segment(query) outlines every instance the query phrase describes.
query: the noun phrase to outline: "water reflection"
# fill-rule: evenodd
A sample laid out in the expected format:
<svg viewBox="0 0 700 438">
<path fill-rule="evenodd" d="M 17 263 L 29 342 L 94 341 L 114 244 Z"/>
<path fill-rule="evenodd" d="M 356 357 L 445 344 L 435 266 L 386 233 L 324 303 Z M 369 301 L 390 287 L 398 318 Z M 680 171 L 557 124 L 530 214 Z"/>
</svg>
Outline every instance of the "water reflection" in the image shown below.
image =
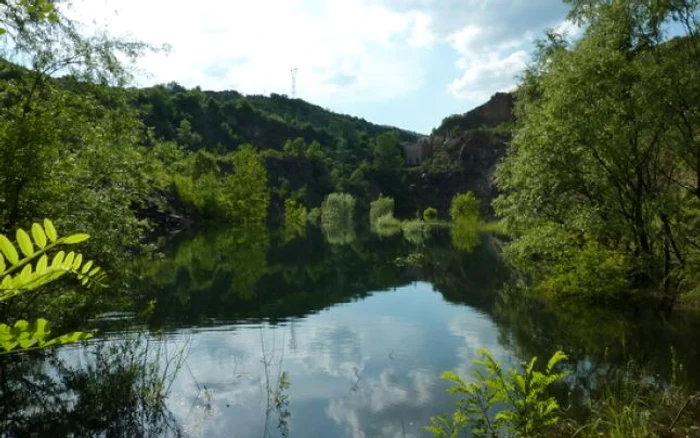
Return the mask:
<svg viewBox="0 0 700 438">
<path fill-rule="evenodd" d="M 95 436 L 164 437 L 183 436 L 179 424 L 166 405 L 168 391 L 184 359 L 183 350 L 169 356 L 164 344 L 157 345 L 143 336 L 130 336 L 119 340 L 94 343 L 89 348 L 68 347 L 59 352 L 5 357 L 0 363 L 0 428 L 3 436 L 63 436 L 90 437 Z"/>
<path fill-rule="evenodd" d="M 65 430 L 76 435 L 125 430 L 136 436 L 184 434 L 203 437 L 352 436 L 425 436 L 422 429 L 432 415 L 451 411 L 453 398 L 443 393 L 446 385 L 437 378 L 443 370 L 453 370 L 467 377 L 477 348 L 488 348 L 498 360 L 512 362 L 536 356 L 549 357 L 557 348 L 567 351 L 579 394 L 596 381 L 595 376 L 633 359 L 668 377 L 672 345 L 688 370 L 696 370 L 700 360 L 695 335 L 700 327 L 700 319 L 690 314 L 664 323 L 645 315 L 546 307 L 512 285 L 500 258 L 496 241 L 487 235 L 467 235 L 459 244 L 453 231 L 438 228 L 417 245 L 399 235 L 381 237 L 360 232 L 344 244 L 329 244 L 319 228 L 308 228 L 306 238 L 288 239 L 284 233 L 269 233 L 264 227 L 203 233 L 183 239 L 161 260 L 139 260 L 133 268 L 140 279 L 127 285 L 135 295 L 135 311 L 153 300 L 157 303 L 147 330 L 165 332 L 162 336 L 142 335 L 154 346 L 174 348 L 187 342 L 189 354 L 177 374 L 153 374 L 151 363 L 172 371 L 165 358 L 139 362 L 143 366 L 128 368 L 128 356 L 139 356 L 142 347 L 102 353 L 104 360 L 96 361 L 94 350 L 63 349 L 59 355 L 16 359 L 17 363 L 3 362 L 3 422 L 18 431 L 43 431 L 61 415 Z M 133 394 L 154 394 L 149 388 L 169 388 L 157 403 L 147 403 Z M 45 389 L 35 394 L 27 390 L 25 379 Z M 76 394 L 85 402 L 65 404 L 66 394 Z M 68 412 L 77 406 L 86 411 L 83 417 Z M 450 244 L 472 248 L 471 252 L 457 250 Z M 130 410 L 122 420 L 112 413 Z"/>
<path fill-rule="evenodd" d="M 193 332 L 189 364 L 195 378 L 178 379 L 173 390 L 174 396 L 195 393 L 198 382 L 210 391 L 213 414 L 196 429 L 186 428 L 193 436 L 225 436 L 224 431 L 236 430 L 241 437 L 281 436 L 282 432 L 273 428 L 277 425 L 276 412 L 268 419 L 268 389 L 276 386 L 275 379 L 283 370 L 289 377 L 289 436 L 390 436 L 394 433 L 404 436 L 422 436 L 422 427 L 439 409 L 448 409 L 450 401 L 442 395 L 443 384 L 436 378 L 443 369 L 466 370 L 473 356 L 473 347 L 486 346 L 503 356 L 505 352 L 499 348 L 496 327 L 485 315 L 445 303 L 428 283 L 418 282 L 392 290 L 375 293 L 363 300 L 323 310 L 311 317 L 290 320 L 277 324 L 228 325 Z"/>
</svg>

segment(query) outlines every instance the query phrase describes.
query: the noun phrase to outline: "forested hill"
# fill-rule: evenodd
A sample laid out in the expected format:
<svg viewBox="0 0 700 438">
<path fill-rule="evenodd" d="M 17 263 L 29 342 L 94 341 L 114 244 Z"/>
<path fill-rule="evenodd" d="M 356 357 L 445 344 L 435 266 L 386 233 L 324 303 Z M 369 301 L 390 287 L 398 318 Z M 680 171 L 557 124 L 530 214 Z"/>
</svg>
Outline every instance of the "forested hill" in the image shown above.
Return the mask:
<svg viewBox="0 0 700 438">
<path fill-rule="evenodd" d="M 395 132 L 401 141 L 413 141 L 418 138 L 418 134 L 390 127 L 376 125 L 356 117 L 334 113 L 300 99 L 292 99 L 275 93 L 269 96 L 256 95 L 246 96 L 234 91 L 203 91 L 198 88 L 188 89 L 174 83 L 131 91 L 147 125 L 153 128 L 158 139 L 177 141 L 192 150 L 204 149 L 213 152 L 223 153 L 234 150 L 239 144 L 248 143 L 263 149 L 281 149 L 286 141 L 295 138 L 302 138 L 308 143 L 316 141 L 324 148 L 333 148 L 340 145 L 353 149 L 370 148 L 371 139 L 385 132 Z"/>
</svg>

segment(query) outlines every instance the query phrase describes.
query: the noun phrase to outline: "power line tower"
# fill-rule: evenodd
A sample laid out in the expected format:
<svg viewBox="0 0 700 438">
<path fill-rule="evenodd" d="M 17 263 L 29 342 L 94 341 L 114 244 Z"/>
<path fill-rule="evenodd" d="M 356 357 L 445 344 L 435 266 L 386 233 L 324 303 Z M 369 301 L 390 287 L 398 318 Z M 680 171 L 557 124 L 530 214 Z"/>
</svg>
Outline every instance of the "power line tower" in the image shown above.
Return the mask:
<svg viewBox="0 0 700 438">
<path fill-rule="evenodd" d="M 292 85 L 291 92 L 291 96 L 292 98 L 296 98 L 296 83 L 298 71 L 298 68 L 294 68 L 290 70 Z"/>
</svg>

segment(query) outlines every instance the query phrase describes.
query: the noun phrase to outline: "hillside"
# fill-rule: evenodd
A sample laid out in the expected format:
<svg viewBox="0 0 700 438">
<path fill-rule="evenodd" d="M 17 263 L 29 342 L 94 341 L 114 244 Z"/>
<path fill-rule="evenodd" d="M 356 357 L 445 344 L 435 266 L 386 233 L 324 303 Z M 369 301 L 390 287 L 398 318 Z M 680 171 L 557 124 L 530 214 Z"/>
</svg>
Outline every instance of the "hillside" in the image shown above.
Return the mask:
<svg viewBox="0 0 700 438">
<path fill-rule="evenodd" d="M 163 140 L 177 141 L 191 150 L 205 149 L 210 151 L 223 152 L 234 150 L 239 144 L 249 143 L 263 149 L 280 149 L 288 139 L 301 138 L 308 143 L 316 141 L 326 148 L 346 147 L 352 149 L 367 149 L 371 140 L 382 133 L 396 132 L 402 142 L 418 139 L 418 134 L 390 127 L 376 125 L 356 117 L 334 113 L 299 99 L 292 99 L 281 95 L 273 94 L 268 97 L 259 95 L 246 96 L 235 91 L 203 91 L 198 88 L 188 89 L 174 83 L 131 91 L 135 102 L 140 109 L 146 125 L 153 128 L 157 137 Z"/>
<path fill-rule="evenodd" d="M 511 138 L 511 131 L 515 120 L 513 112 L 514 106 L 514 95 L 510 93 L 496 93 L 489 101 L 465 113 L 450 116 L 444 119 L 440 125 L 434 129 L 430 137 L 424 138 L 413 144 L 411 152 L 420 164 L 408 170 L 410 184 L 421 199 L 432 200 L 433 204 L 442 211 L 446 211 L 454 194 L 470 191 L 475 193 L 481 201 L 482 214 L 489 216 L 493 214 L 490 204 L 497 193 L 493 178 L 497 165 L 504 156 Z"/>
</svg>

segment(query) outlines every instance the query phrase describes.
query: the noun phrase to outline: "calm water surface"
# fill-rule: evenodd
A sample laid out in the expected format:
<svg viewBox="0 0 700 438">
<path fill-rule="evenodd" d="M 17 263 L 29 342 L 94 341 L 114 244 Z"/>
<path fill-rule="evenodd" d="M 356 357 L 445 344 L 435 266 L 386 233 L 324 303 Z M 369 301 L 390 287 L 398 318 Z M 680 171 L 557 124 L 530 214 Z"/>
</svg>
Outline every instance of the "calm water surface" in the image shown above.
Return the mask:
<svg viewBox="0 0 700 438">
<path fill-rule="evenodd" d="M 644 315 L 551 309 L 525 299 L 510 285 L 494 239 L 485 236 L 453 246 L 448 232 L 440 232 L 422 242 L 360 233 L 332 244 L 315 228 L 302 237 L 284 231 L 272 235 L 267 230 L 212 232 L 180 239 L 161 260 L 137 263 L 138 281 L 129 281 L 129 290 L 136 296 L 133 308 L 143 308 L 150 299 L 158 302 L 146 326 L 138 326 L 114 313 L 95 320 L 104 335 L 88 347 L 69 347 L 23 366 L 15 375 L 9 367 L 4 374 L 2 422 L 9 437 L 44 431 L 77 436 L 312 437 L 419 437 L 432 415 L 450 412 L 454 399 L 445 393 L 439 374 L 448 369 L 467 376 L 477 349 L 488 348 L 498 360 L 513 364 L 533 355 L 548 356 L 560 348 L 570 354 L 571 383 L 579 394 L 592 385 L 597 374 L 635 359 L 663 376 L 669 373 L 672 354 L 685 363 L 689 382 L 696 382 L 699 362 L 697 340 L 700 317 L 681 314 L 666 322 Z M 42 382 L 42 390 L 27 396 L 25 380 Z"/>
</svg>

